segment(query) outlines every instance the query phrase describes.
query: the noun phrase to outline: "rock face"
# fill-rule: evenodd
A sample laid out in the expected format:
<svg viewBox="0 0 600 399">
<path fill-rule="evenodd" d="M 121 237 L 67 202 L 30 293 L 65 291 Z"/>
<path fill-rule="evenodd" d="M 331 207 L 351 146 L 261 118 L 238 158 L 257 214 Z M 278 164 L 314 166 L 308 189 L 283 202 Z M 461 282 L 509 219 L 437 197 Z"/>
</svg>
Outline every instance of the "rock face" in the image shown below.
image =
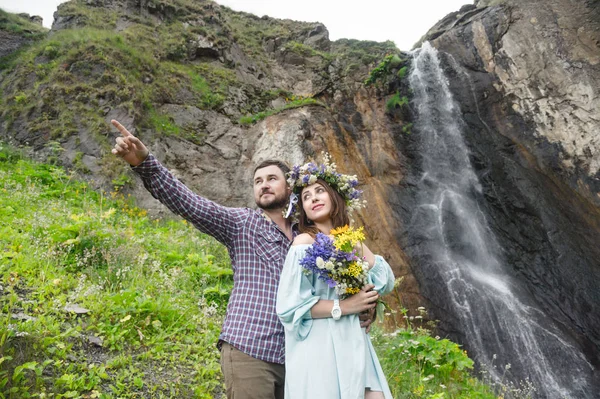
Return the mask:
<svg viewBox="0 0 600 399">
<path fill-rule="evenodd" d="M 600 97 L 598 91 L 600 75 L 600 6 L 599 2 L 541 1 L 490 2 L 501 5 L 470 10 L 444 21 L 430 31 L 431 39 L 435 47 L 451 54 L 460 64 L 469 69 L 473 80 L 485 73 L 493 79 L 492 88 L 486 87 L 486 97 L 493 91 L 501 93 L 504 100 L 503 106 L 510 106 L 510 110 L 495 110 L 498 116 L 517 115 L 528 124 L 529 129 L 514 128 L 508 124 L 501 129 L 504 135 L 521 143 L 539 160 L 541 168 L 550 171 L 595 205 L 600 205 L 600 133 L 597 128 L 600 115 Z M 444 25 L 451 25 L 452 29 L 444 31 Z"/>
<path fill-rule="evenodd" d="M 465 137 L 485 198 L 481 206 L 489 224 L 502 249 L 504 262 L 512 267 L 512 275 L 525 283 L 530 294 L 545 313 L 559 324 L 566 337 L 577 344 L 597 373 L 600 363 L 600 232 L 600 66 L 600 3 L 592 2 L 534 1 L 478 2 L 477 7 L 451 14 L 433 27 L 425 38 L 440 51 L 453 94 L 460 105 L 465 123 Z M 424 296 L 432 301 L 435 315 L 443 321 L 440 327 L 469 347 L 468 343 L 455 328 L 456 315 L 449 315 L 443 298 L 435 295 L 441 287 L 421 272 L 418 265 L 414 265 Z M 418 175 L 418 166 L 412 165 L 407 175 Z"/>
<path fill-rule="evenodd" d="M 6 57 L 12 53 L 17 50 L 28 42 L 26 39 L 19 35 L 14 34 L 4 31 L 0 31 L 0 58 Z"/>
</svg>

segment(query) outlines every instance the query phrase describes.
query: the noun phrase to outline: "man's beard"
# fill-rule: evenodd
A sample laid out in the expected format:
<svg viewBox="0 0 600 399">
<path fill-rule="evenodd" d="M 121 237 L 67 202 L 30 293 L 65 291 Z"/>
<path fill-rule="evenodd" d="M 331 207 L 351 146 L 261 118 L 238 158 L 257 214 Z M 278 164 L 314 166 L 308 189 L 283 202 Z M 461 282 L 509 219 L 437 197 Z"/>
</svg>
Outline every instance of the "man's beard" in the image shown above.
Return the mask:
<svg viewBox="0 0 600 399">
<path fill-rule="evenodd" d="M 260 200 L 256 201 L 257 206 L 262 209 L 266 210 L 270 210 L 283 209 L 286 205 L 288 201 L 289 198 L 284 194 L 280 195 L 282 196 L 275 196 L 275 197 L 271 202 L 264 204 L 261 203 Z"/>
</svg>

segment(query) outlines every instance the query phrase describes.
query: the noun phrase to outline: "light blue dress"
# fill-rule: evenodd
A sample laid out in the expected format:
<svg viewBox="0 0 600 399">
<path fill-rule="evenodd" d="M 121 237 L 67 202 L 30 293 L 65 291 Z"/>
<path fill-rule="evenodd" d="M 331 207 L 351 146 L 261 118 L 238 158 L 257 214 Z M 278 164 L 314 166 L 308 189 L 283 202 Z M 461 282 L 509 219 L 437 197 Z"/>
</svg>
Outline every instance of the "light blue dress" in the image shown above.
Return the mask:
<svg viewBox="0 0 600 399">
<path fill-rule="evenodd" d="M 311 308 L 321 299 L 331 300 L 338 298 L 334 290 L 313 274 L 305 275 L 299 263 L 309 245 L 303 244 L 290 247 L 282 272 L 278 290 L 276 311 L 285 329 L 286 356 L 285 399 L 355 399 L 364 398 L 365 388 L 383 392 L 386 399 L 393 399 L 386 380 L 368 334 L 360 326 L 360 322 L 357 314 L 344 316 L 337 321 L 332 318 L 312 319 Z M 375 265 L 369 270 L 369 280 L 380 294 L 385 294 L 393 290 L 394 280 L 393 272 L 387 262 L 380 256 L 376 256 Z"/>
</svg>

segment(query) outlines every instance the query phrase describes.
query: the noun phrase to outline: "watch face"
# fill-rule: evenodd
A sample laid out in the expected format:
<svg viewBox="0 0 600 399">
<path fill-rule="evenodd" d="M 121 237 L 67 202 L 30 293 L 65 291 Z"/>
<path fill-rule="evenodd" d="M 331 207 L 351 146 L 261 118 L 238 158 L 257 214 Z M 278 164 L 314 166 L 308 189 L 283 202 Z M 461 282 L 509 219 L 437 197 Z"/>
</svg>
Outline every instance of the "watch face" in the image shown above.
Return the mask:
<svg viewBox="0 0 600 399">
<path fill-rule="evenodd" d="M 334 318 L 338 318 L 341 317 L 341 309 L 333 309 L 332 311 L 332 315 Z"/>
</svg>

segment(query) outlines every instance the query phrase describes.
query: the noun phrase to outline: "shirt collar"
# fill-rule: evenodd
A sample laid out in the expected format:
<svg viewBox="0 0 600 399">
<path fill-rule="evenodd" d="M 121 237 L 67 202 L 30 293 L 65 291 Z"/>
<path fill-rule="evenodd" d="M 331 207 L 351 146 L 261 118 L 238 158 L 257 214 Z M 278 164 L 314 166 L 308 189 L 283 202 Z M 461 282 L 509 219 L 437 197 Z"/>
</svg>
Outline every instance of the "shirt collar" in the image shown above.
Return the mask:
<svg viewBox="0 0 600 399">
<path fill-rule="evenodd" d="M 272 221 L 272 219 L 266 214 L 262 208 L 258 208 L 257 211 L 266 221 L 273 224 L 275 228 L 276 228 L 280 231 L 281 231 L 278 225 Z M 292 219 L 291 224 L 291 225 L 293 237 L 296 237 L 298 234 L 298 222 Z"/>
</svg>

